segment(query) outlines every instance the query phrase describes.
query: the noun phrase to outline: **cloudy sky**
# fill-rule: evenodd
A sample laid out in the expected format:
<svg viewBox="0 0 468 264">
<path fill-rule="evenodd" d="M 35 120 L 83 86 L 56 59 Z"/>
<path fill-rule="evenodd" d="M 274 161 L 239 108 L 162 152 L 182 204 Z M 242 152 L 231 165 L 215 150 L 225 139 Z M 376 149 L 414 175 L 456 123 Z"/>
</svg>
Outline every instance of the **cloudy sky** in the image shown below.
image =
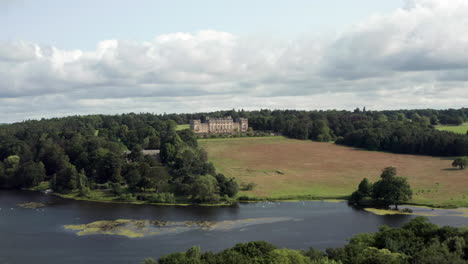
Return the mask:
<svg viewBox="0 0 468 264">
<path fill-rule="evenodd" d="M 252 109 L 351 109 L 364 106 L 370 109 L 435 108 L 460 108 L 468 105 L 468 0 L 357 0 L 353 1 L 331 0 L 327 1 L 311 0 L 241 0 L 233 1 L 205 0 L 141 1 L 93 0 L 68 1 L 58 0 L 0 0 L 0 123 L 74 114 L 141 112 L 193 112 L 235 108 Z"/>
</svg>

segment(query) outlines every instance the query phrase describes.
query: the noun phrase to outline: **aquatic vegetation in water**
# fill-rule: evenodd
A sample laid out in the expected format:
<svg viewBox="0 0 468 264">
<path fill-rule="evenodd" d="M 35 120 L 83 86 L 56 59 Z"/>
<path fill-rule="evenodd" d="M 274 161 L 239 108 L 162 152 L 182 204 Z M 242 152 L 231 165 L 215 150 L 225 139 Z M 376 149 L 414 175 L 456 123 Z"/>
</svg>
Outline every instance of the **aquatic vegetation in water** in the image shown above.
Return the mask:
<svg viewBox="0 0 468 264">
<path fill-rule="evenodd" d="M 29 202 L 25 203 L 17 204 L 17 206 L 24 208 L 33 209 L 42 208 L 47 206 L 46 204 L 35 202 Z"/>
<path fill-rule="evenodd" d="M 381 209 L 373 208 L 365 208 L 364 210 L 371 213 L 378 215 L 406 215 L 429 216 L 453 216 L 468 217 L 468 208 L 446 209 L 433 208 L 421 206 L 408 206 L 403 208 L 400 210 Z"/>
<path fill-rule="evenodd" d="M 97 221 L 86 224 L 72 225 L 63 226 L 68 230 L 76 231 L 78 235 L 118 235 L 133 238 L 173 233 L 179 233 L 194 230 L 219 231 L 227 231 L 237 228 L 241 229 L 253 225 L 273 223 L 278 222 L 296 220 L 288 217 L 270 217 L 268 218 L 257 218 L 236 220 L 216 221 L 195 221 L 173 222 L 154 220 L 132 220 L 128 219 L 108 220 Z"/>
</svg>

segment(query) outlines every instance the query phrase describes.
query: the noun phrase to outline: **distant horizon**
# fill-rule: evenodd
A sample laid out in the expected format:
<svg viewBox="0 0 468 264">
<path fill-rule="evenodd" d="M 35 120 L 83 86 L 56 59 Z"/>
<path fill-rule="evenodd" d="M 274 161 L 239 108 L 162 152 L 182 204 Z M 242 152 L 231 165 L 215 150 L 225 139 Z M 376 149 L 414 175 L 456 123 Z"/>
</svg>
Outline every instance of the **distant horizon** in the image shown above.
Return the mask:
<svg viewBox="0 0 468 264">
<path fill-rule="evenodd" d="M 99 113 L 77 114 L 72 114 L 60 116 L 41 117 L 22 120 L 18 121 L 8 122 L 0 122 L 0 125 L 4 125 L 32 121 L 48 120 L 57 118 L 58 119 L 62 118 L 78 116 L 78 117 L 93 116 L 103 115 L 104 116 L 114 116 L 132 114 L 141 114 L 164 115 L 187 115 L 208 114 L 218 112 L 227 112 L 233 110 L 239 112 L 243 110 L 247 112 L 251 112 L 264 110 L 277 111 L 289 111 L 287 110 L 296 111 L 344 111 L 353 112 L 357 108 L 363 111 L 363 107 L 355 107 L 356 108 L 350 109 L 268 109 L 268 108 L 248 110 L 246 109 L 223 109 L 210 111 L 190 112 L 166 112 L 162 113 L 148 112 L 134 112 L 106 113 Z M 437 110 L 441 110 L 441 111 L 454 109 L 455 110 L 467 109 L 465 107 L 457 108 L 426 108 L 412 109 L 408 108 L 394 109 L 384 109 L 380 110 L 372 109 L 365 108 L 366 112 L 399 111 Z"/>
</svg>

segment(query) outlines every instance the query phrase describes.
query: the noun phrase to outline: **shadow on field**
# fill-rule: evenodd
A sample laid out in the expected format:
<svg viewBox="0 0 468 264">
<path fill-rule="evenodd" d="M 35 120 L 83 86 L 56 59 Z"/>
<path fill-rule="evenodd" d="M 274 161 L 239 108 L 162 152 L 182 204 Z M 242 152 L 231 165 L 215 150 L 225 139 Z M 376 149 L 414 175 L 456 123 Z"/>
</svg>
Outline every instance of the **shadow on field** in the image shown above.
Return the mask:
<svg viewBox="0 0 468 264">
<path fill-rule="evenodd" d="M 458 168 L 445 168 L 441 170 L 445 171 L 460 171 L 460 169 Z"/>
<path fill-rule="evenodd" d="M 450 160 L 452 161 L 456 158 L 454 157 L 440 157 L 440 160 Z"/>
</svg>

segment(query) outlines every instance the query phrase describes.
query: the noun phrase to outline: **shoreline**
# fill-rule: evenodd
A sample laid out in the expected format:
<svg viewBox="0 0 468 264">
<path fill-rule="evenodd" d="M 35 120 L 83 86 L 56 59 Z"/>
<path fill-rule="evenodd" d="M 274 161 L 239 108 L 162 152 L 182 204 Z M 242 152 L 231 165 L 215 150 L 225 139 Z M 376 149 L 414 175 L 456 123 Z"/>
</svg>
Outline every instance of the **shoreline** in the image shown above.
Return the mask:
<svg viewBox="0 0 468 264">
<path fill-rule="evenodd" d="M 80 201 L 123 204 L 146 205 L 171 206 L 179 206 L 183 207 L 190 206 L 213 207 L 225 207 L 234 206 L 237 204 L 241 204 L 269 202 L 290 202 L 313 201 L 317 201 L 333 203 L 349 202 L 348 197 L 339 196 L 333 197 L 334 196 L 322 197 L 308 197 L 304 196 L 290 197 L 280 197 L 276 198 L 266 197 L 247 197 L 250 199 L 239 199 L 239 197 L 235 200 L 231 202 L 215 203 L 199 203 L 201 204 L 184 202 L 177 203 L 152 203 L 145 201 L 129 201 L 107 200 L 91 199 L 89 198 L 72 196 L 65 194 L 55 193 L 51 193 L 47 195 L 53 195 L 64 199 Z M 459 209 L 468 208 L 468 206 L 458 206 L 426 204 L 421 203 L 410 202 L 399 205 L 402 206 L 424 207 L 434 209 Z M 44 193 L 42 190 L 32 188 L 30 189 L 23 189 L 26 190 Z M 369 207 L 379 207 L 374 205 L 369 205 Z M 362 206 L 356 205 L 359 207 L 365 208 L 367 206 Z"/>
</svg>

